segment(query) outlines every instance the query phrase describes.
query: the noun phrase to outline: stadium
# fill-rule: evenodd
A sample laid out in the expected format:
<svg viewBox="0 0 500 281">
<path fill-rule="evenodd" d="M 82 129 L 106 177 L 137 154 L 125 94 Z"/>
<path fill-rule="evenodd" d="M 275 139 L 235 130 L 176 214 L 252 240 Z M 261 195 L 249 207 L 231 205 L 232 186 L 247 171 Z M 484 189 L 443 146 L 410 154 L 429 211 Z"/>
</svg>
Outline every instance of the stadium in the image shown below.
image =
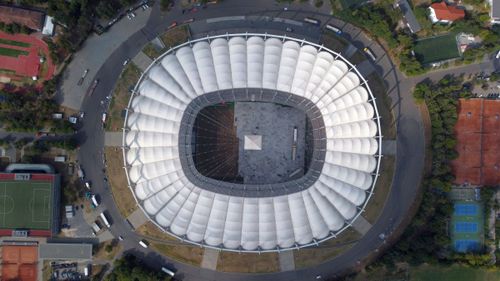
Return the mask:
<svg viewBox="0 0 500 281">
<path fill-rule="evenodd" d="M 371 196 L 379 173 L 382 146 L 379 115 L 375 101 L 367 82 L 353 65 L 338 53 L 313 43 L 285 36 L 246 33 L 219 35 L 190 41 L 169 50 L 153 62 L 140 78 L 129 101 L 124 124 L 123 143 L 124 164 L 129 186 L 138 204 L 153 223 L 166 232 L 182 240 L 206 247 L 230 251 L 249 252 L 281 251 L 311 246 L 335 237 L 350 226 L 360 216 Z"/>
</svg>

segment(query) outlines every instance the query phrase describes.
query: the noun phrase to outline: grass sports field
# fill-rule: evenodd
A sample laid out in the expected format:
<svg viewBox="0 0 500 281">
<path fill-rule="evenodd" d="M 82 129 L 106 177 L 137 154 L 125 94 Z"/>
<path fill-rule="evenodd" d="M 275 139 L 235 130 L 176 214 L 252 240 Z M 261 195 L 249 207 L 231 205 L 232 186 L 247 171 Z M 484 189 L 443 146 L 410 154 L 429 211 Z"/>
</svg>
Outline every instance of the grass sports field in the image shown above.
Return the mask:
<svg viewBox="0 0 500 281">
<path fill-rule="evenodd" d="M 456 58 L 460 56 L 458 49 L 456 39 L 456 35 L 453 33 L 445 35 L 436 37 L 427 38 L 417 41 L 414 50 L 416 56 L 421 63 L 425 65 L 430 63 Z"/>
<path fill-rule="evenodd" d="M 0 183 L 0 228 L 5 229 L 50 229 L 51 225 L 51 218 L 53 202 L 52 202 L 52 184 L 49 182 L 4 181 Z"/>
<path fill-rule="evenodd" d="M 0 55 L 13 57 L 17 57 L 21 55 L 25 55 L 26 57 L 29 53 L 29 52 L 22 50 L 12 49 L 8 48 L 0 47 Z"/>
<path fill-rule="evenodd" d="M 27 48 L 31 46 L 31 44 L 29 43 L 23 42 L 12 40 L 1 38 L 0 39 L 0 44 L 2 44 L 14 46 L 23 47 Z"/>
</svg>

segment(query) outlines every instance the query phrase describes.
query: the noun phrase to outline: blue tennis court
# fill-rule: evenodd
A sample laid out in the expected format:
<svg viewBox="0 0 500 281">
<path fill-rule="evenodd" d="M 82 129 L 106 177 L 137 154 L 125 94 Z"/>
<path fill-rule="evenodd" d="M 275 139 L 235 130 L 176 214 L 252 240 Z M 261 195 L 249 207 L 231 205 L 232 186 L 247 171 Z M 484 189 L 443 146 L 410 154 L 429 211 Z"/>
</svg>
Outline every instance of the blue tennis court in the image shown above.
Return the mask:
<svg viewBox="0 0 500 281">
<path fill-rule="evenodd" d="M 455 225 L 455 232 L 460 233 L 477 233 L 478 231 L 478 224 L 475 222 L 456 222 Z"/>
<path fill-rule="evenodd" d="M 475 240 L 456 240 L 455 243 L 455 250 L 459 252 L 465 252 L 472 251 L 476 251 L 480 249 L 480 245 L 479 241 Z"/>
<path fill-rule="evenodd" d="M 455 215 L 458 216 L 468 216 L 477 215 L 478 211 L 478 207 L 476 204 L 472 204 L 456 203 L 455 206 Z"/>
</svg>

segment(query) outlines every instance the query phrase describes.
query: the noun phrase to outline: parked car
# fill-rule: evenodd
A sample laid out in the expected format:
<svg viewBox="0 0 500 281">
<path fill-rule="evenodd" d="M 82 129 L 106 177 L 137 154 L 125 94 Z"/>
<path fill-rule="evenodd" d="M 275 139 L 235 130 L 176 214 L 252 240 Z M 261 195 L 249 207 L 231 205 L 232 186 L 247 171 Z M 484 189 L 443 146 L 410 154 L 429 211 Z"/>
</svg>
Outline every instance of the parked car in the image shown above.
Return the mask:
<svg viewBox="0 0 500 281">
<path fill-rule="evenodd" d="M 148 245 L 146 240 L 140 240 L 139 242 L 139 246 L 140 245 L 144 248 L 148 248 Z"/>
</svg>

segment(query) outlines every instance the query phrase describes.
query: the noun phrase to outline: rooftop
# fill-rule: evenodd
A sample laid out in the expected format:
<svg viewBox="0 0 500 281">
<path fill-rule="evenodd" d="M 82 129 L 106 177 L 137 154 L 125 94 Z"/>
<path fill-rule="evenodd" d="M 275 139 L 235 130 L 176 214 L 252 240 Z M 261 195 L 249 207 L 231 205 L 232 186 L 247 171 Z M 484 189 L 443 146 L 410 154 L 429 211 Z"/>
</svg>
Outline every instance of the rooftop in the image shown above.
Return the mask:
<svg viewBox="0 0 500 281">
<path fill-rule="evenodd" d="M 430 6 L 433 10 L 434 9 L 437 19 L 440 20 L 454 21 L 465 17 L 465 11 L 454 6 L 449 5 L 444 1 L 443 1 L 438 3 L 434 3 Z"/>
</svg>

